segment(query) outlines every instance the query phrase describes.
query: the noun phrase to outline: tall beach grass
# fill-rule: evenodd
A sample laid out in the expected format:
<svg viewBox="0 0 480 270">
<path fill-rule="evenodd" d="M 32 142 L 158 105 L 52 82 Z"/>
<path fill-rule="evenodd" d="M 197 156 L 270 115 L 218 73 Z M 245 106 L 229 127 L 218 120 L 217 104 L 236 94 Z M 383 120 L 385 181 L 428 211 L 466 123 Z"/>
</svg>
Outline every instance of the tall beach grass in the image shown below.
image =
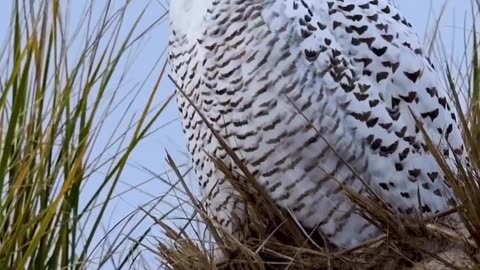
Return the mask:
<svg viewBox="0 0 480 270">
<path fill-rule="evenodd" d="M 139 25 L 145 11 L 133 12 L 131 1 L 86 1 L 82 3 L 55 0 L 35 1 L 13 1 L 2 3 L 2 8 L 11 8 L 10 21 L 0 54 L 0 269 L 99 269 L 108 265 L 118 250 L 128 248 L 114 267 L 120 269 L 129 266 L 139 244 L 127 245 L 132 242 L 131 231 L 122 228 L 115 236 L 115 241 L 109 244 L 104 241 L 105 235 L 103 224 L 119 185 L 119 181 L 133 151 L 150 134 L 153 124 L 166 106 L 154 106 L 153 102 L 159 90 L 158 83 L 150 89 L 142 88 L 146 97 L 135 118 L 126 118 L 127 112 L 117 112 L 114 108 L 127 99 L 127 104 L 137 97 L 132 89 L 123 89 L 126 63 L 142 39 L 165 15 L 158 9 L 158 20 L 145 27 Z M 117 125 L 104 126 L 116 113 Z M 100 138 L 105 140 L 105 134 L 111 134 L 106 143 L 99 143 Z M 85 190 L 88 184 L 94 185 L 95 189 Z M 159 82 L 162 74 L 154 74 Z"/>
</svg>

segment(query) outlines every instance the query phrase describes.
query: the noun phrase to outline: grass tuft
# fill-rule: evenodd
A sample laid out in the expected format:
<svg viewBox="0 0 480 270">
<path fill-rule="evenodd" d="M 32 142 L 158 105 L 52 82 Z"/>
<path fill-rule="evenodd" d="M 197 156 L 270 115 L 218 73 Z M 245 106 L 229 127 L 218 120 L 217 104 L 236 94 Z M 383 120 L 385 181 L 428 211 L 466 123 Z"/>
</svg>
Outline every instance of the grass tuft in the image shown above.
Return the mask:
<svg viewBox="0 0 480 270">
<path fill-rule="evenodd" d="M 124 22 L 126 14 L 130 11 L 130 0 L 119 6 L 110 1 L 105 1 L 103 6 L 93 2 L 72 13 L 70 4 L 64 1 L 14 1 L 11 2 L 11 23 L 7 33 L 5 47 L 0 57 L 0 269 L 90 269 L 103 267 L 121 247 L 102 244 L 101 240 L 105 235 L 102 225 L 122 174 L 132 152 L 146 136 L 150 130 L 153 122 L 164 108 L 153 108 L 152 101 L 158 91 L 158 85 L 150 90 L 149 97 L 138 118 L 124 129 L 118 128 L 116 134 L 104 148 L 98 142 L 98 137 L 112 110 L 120 101 L 119 89 L 122 84 L 122 66 L 134 47 L 149 30 L 140 28 L 141 13 L 130 25 Z M 129 231 L 121 231 L 117 237 L 118 242 L 125 243 L 129 236 Z M 70 23 L 73 15 L 81 15 L 76 29 Z M 96 188 L 92 191 L 85 190 L 85 186 L 93 181 Z M 98 259 L 99 249 L 109 250 Z M 126 120 L 119 117 L 119 127 Z"/>
</svg>

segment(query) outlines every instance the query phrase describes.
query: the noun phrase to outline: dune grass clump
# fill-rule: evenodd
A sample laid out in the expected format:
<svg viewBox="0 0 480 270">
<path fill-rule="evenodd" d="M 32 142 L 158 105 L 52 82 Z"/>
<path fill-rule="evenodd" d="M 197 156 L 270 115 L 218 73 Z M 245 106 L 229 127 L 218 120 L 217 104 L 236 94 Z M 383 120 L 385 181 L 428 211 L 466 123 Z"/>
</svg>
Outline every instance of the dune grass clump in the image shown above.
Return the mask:
<svg viewBox="0 0 480 270">
<path fill-rule="evenodd" d="M 107 144 L 99 144 L 98 140 L 104 124 L 112 115 L 113 108 L 121 103 L 126 93 L 120 92 L 125 68 L 125 60 L 148 30 L 139 28 L 140 15 L 131 23 L 125 23 L 125 17 L 130 11 L 129 0 L 119 6 L 112 1 L 75 3 L 85 9 L 72 11 L 69 1 L 12 1 L 11 3 L 11 19 L 0 54 L 0 269 L 99 269 L 109 263 L 115 253 L 126 247 L 130 236 L 129 231 L 122 231 L 116 236 L 117 240 L 110 246 L 100 241 L 106 236 L 102 223 L 118 186 L 119 180 L 132 152 L 150 131 L 152 124 L 164 108 L 153 108 L 152 101 L 159 88 L 142 91 L 149 91 L 145 106 L 135 119 L 118 118 L 118 122 Z M 127 253 L 117 266 L 119 269 L 128 264 L 131 253 Z M 89 182 L 96 187 L 93 191 L 83 190 Z M 74 15 L 80 15 L 77 23 L 72 24 Z M 8 8 L 10 3 L 4 2 L 1 9 Z"/>
</svg>

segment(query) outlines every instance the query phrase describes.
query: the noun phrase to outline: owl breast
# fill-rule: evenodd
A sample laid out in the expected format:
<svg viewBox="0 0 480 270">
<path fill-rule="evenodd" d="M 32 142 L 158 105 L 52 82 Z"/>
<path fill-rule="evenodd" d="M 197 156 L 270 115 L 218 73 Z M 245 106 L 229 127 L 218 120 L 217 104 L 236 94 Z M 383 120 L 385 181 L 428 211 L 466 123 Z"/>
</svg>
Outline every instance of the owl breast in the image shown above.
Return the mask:
<svg viewBox="0 0 480 270">
<path fill-rule="evenodd" d="M 378 234 L 379 230 L 355 212 L 341 185 L 345 184 L 362 195 L 372 190 L 397 212 L 409 215 L 419 211 L 429 214 L 446 209 L 451 193 L 438 166 L 428 150 L 415 122 L 415 115 L 421 120 L 436 142 L 452 145 L 463 152 L 463 144 L 453 113 L 443 105 L 444 96 L 433 67 L 421 51 L 420 45 L 410 26 L 387 1 L 218 1 L 211 4 L 199 31 L 195 34 L 172 30 L 170 54 L 174 77 L 181 89 L 177 100 L 197 175 L 208 199 L 206 205 L 223 226 L 235 231 L 236 225 L 232 216 L 242 216 L 242 207 L 236 193 L 209 156 L 221 159 L 236 173 L 241 174 L 199 114 L 204 115 L 213 128 L 231 147 L 279 206 L 290 210 L 304 226 L 318 228 L 337 246 L 345 248 L 352 247 Z M 422 197 L 420 206 L 417 195 Z M 402 57 L 411 59 L 402 62 Z"/>
</svg>

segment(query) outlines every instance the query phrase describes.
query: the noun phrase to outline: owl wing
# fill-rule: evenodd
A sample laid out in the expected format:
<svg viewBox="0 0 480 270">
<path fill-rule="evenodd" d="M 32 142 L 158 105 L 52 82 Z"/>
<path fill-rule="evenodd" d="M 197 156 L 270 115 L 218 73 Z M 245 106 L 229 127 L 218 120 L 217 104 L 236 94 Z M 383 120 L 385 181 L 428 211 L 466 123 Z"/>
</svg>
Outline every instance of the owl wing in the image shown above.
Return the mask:
<svg viewBox="0 0 480 270">
<path fill-rule="evenodd" d="M 410 25 L 389 1 L 380 0 L 304 1 L 286 1 L 277 5 L 284 5 L 285 16 L 296 24 L 298 46 L 303 50 L 305 59 L 303 68 L 320 70 L 319 74 L 326 86 L 336 90 L 331 93 L 335 98 L 337 105 L 346 113 L 342 123 L 351 128 L 368 146 L 374 154 L 371 166 L 378 168 L 372 179 L 371 185 L 386 202 L 402 213 L 410 214 L 421 208 L 424 213 L 435 213 L 446 209 L 452 195 L 441 169 L 428 149 L 421 131 L 416 125 L 415 118 L 419 120 L 429 136 L 440 148 L 452 167 L 456 156 L 464 158 L 464 147 L 455 112 L 432 64 L 424 52 L 417 36 Z M 423 205 L 419 205 L 418 195 Z"/>
</svg>

